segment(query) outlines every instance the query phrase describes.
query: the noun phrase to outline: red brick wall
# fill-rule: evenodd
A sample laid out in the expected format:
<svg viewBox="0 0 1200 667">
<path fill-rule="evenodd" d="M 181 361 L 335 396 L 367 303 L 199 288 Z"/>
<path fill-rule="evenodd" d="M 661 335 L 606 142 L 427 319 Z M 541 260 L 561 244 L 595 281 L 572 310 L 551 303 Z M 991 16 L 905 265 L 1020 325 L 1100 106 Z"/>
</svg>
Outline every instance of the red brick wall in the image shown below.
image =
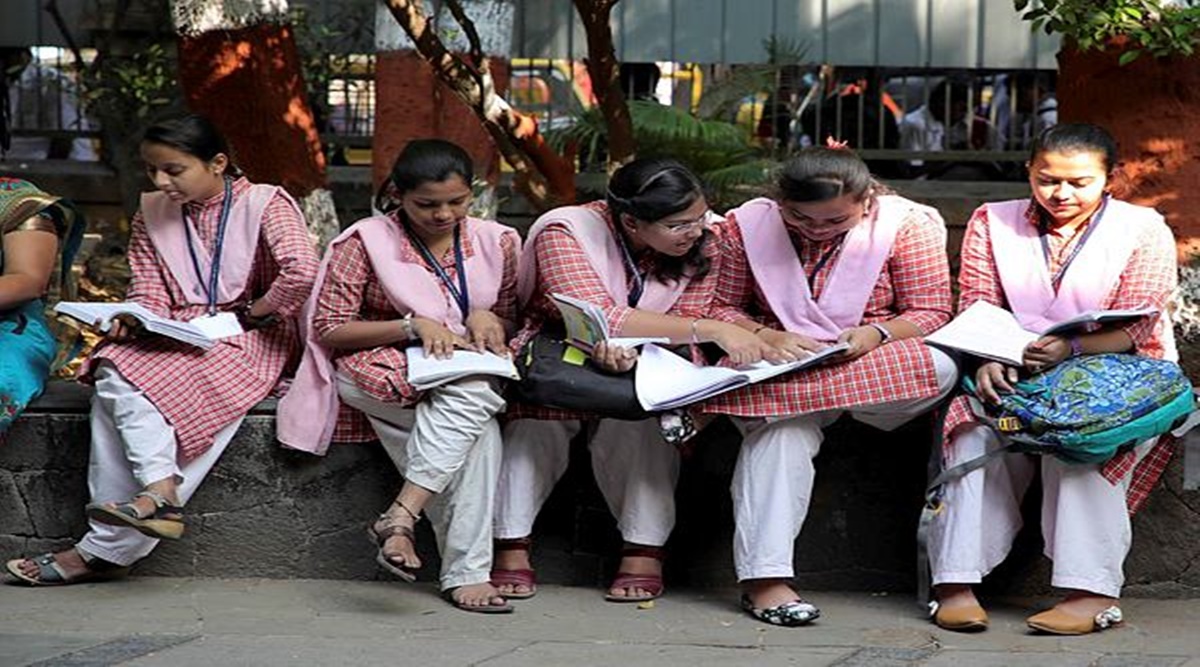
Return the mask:
<svg viewBox="0 0 1200 667">
<path fill-rule="evenodd" d="M 459 144 L 474 157 L 477 175 L 491 179 L 498 175 L 499 157 L 497 150 L 473 111 L 446 86 L 435 78 L 432 68 L 411 50 L 379 52 L 376 63 L 376 116 L 372 151 L 373 159 L 373 179 L 376 187 L 388 173 L 396 156 L 409 140 L 420 138 L 442 138 Z M 503 92 L 508 87 L 509 71 L 506 60 L 492 58 L 491 67 L 498 91 Z"/>
</svg>

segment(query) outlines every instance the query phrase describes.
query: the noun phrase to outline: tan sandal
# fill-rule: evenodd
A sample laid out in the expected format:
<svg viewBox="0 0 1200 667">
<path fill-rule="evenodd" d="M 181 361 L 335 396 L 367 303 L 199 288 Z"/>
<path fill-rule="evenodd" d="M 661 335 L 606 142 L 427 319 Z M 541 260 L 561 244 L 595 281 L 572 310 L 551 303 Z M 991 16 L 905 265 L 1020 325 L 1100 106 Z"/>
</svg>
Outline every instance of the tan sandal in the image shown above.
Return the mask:
<svg viewBox="0 0 1200 667">
<path fill-rule="evenodd" d="M 117 504 L 111 503 L 92 503 L 87 505 L 85 509 L 88 518 L 104 524 L 122 527 L 131 527 L 150 538 L 176 540 L 181 538 L 185 530 L 183 508 L 169 503 L 162 495 L 149 491 L 143 491 L 135 494 L 134 499 L 141 497 L 148 497 L 154 502 L 155 508 L 151 514 L 142 516 L 134 502 Z"/>
<path fill-rule="evenodd" d="M 416 573 L 420 567 L 412 567 L 395 561 L 396 555 L 389 556 L 384 550 L 386 542 L 391 538 L 397 536 L 407 539 L 413 547 L 415 553 L 416 545 L 415 535 L 413 527 L 398 523 L 386 512 L 380 515 L 376 523 L 382 521 L 386 522 L 381 529 L 376 529 L 374 522 L 367 527 L 368 537 L 377 548 L 375 560 L 379 566 L 408 583 L 416 582 Z M 412 518 L 414 525 L 420 518 L 397 499 L 393 504 L 399 507 Z"/>
</svg>

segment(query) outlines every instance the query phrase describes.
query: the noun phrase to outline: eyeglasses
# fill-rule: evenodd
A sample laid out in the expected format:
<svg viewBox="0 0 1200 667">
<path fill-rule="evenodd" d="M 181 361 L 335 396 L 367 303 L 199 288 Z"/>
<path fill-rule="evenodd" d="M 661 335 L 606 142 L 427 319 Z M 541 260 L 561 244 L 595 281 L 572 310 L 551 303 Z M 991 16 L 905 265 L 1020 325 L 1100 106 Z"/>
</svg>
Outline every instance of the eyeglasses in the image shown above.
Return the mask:
<svg viewBox="0 0 1200 667">
<path fill-rule="evenodd" d="M 695 229 L 703 227 L 708 221 L 712 210 L 707 210 L 698 217 L 689 221 L 670 220 L 666 221 L 656 221 L 652 223 L 661 226 L 668 233 L 674 235 L 683 235 L 688 233 Z"/>
</svg>

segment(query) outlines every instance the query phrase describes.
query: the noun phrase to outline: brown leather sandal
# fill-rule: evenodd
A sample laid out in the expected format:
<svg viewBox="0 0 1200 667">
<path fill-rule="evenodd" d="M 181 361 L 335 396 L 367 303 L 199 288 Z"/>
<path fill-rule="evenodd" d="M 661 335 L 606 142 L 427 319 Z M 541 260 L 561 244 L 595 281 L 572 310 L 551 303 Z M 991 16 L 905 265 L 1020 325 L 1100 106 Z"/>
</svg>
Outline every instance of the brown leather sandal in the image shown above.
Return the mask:
<svg viewBox="0 0 1200 667">
<path fill-rule="evenodd" d="M 406 565 L 395 561 L 396 555 L 389 556 L 384 550 L 386 542 L 391 538 L 397 536 L 407 539 L 413 547 L 415 553 L 416 543 L 413 527 L 396 522 L 386 511 L 376 520 L 386 522 L 382 528 L 377 530 L 374 523 L 367 526 L 368 537 L 377 548 L 375 560 L 379 566 L 408 583 L 416 582 L 416 574 L 419 568 Z M 419 521 L 419 517 L 406 506 L 397 500 L 393 504 L 399 507 L 413 519 L 414 524 Z"/>
</svg>

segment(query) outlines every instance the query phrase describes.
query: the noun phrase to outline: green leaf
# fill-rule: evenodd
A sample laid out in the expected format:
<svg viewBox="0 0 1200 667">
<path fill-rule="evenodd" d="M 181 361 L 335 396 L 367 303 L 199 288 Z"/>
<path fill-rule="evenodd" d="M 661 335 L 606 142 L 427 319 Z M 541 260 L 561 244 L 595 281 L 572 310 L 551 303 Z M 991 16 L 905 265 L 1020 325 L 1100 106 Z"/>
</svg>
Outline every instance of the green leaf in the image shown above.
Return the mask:
<svg viewBox="0 0 1200 667">
<path fill-rule="evenodd" d="M 1029 5 L 1029 0 L 1014 0 L 1014 7 L 1017 12 L 1022 11 Z"/>
<path fill-rule="evenodd" d="M 1127 65 L 1137 59 L 1141 55 L 1142 51 L 1140 50 L 1131 50 L 1124 53 L 1119 57 L 1118 63 L 1121 67 Z"/>
</svg>

